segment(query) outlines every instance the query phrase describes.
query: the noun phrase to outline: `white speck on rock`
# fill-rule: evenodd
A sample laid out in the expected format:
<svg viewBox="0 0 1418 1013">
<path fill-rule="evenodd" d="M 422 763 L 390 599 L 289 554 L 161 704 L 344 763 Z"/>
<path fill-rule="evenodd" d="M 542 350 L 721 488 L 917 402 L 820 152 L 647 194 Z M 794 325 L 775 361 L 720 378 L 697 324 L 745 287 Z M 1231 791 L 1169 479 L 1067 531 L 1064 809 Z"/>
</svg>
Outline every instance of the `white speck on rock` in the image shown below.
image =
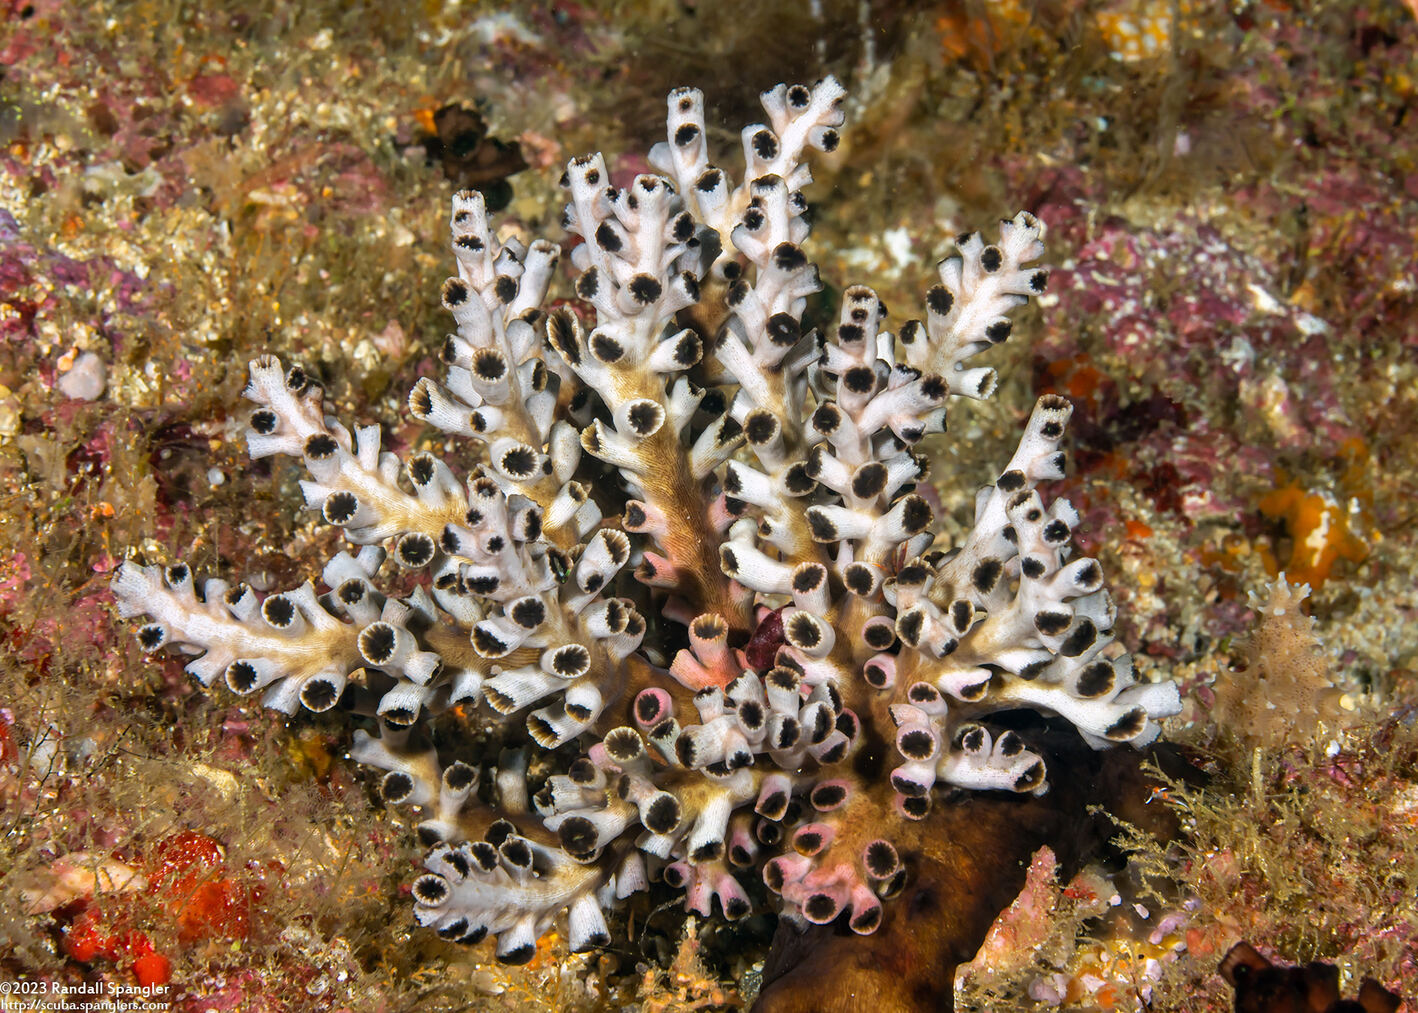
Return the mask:
<svg viewBox="0 0 1418 1013">
<path fill-rule="evenodd" d="M 60 374 L 57 381 L 57 387 L 62 394 L 69 398 L 87 401 L 93 401 L 103 394 L 107 380 L 107 364 L 95 353 L 85 351 L 74 358 L 67 369 Z"/>
</svg>

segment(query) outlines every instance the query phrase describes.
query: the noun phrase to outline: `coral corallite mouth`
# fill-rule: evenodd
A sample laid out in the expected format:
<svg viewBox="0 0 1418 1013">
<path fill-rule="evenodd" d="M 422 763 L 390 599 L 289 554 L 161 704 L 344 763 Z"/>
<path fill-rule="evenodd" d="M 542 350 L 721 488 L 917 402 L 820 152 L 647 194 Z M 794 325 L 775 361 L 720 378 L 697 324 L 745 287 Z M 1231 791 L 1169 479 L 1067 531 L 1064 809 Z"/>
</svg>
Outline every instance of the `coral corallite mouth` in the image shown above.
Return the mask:
<svg viewBox="0 0 1418 1013">
<path fill-rule="evenodd" d="M 350 712 L 354 760 L 382 771 L 385 801 L 417 809 L 426 870 L 412 885 L 417 922 L 450 940 L 491 943 L 501 961 L 526 962 L 555 925 L 577 952 L 610 943 L 607 912 L 654 884 L 683 891 L 686 909 L 733 921 L 765 906 L 797 925 L 832 923 L 849 935 L 877 933 L 918 870 L 904 841 L 962 790 L 1039 796 L 1069 775 L 1030 734 L 991 722 L 1002 710 L 1055 716 L 1084 750 L 1149 744 L 1180 703 L 1174 683 L 1140 681 L 1112 632 L 1115 612 L 1098 563 L 1073 548 L 1078 513 L 1042 488 L 1062 475 L 1069 402 L 1047 395 L 1034 406 L 1013 456 L 977 496 L 973 527 L 953 541 L 937 533 L 932 505 L 915 491 L 925 468 L 918 444 L 945 431 L 946 413 L 995 391 L 997 374 L 975 358 L 1012 334 L 1012 314 L 1045 289 L 1043 223 L 1021 211 L 991 233 L 966 233 L 923 286 L 919 318 L 892 321 L 872 288 L 846 287 L 838 323 L 817 332 L 802 317 L 821 289 L 807 213 L 811 153 L 835 149 L 844 130 L 843 88 L 831 78 L 763 92 L 764 122 L 746 128 L 741 183 L 710 159 L 702 94 L 686 87 L 668 95 L 665 139 L 648 154 L 649 172 L 618 188 L 601 154 L 571 160 L 563 177 L 574 289 L 554 291 L 562 243 L 497 238 L 478 192 L 453 196 L 450 244 L 457 271 L 441 290 L 454 330 L 439 352 L 443 376 L 421 378 L 408 400 L 412 414 L 482 462 L 463 477 L 430 452 L 401 463 L 381 447 L 379 427 L 350 427 L 333 417 L 311 375 L 267 355 L 250 362 L 248 452 L 299 460 L 305 501 L 349 541 L 314 580 L 260 600 L 210 580 L 199 595 L 187 568 L 122 564 L 112 583 L 123 616 L 147 616 L 138 637 L 145 650 L 185 649 L 203 686 L 218 680 L 283 712 Z M 453 708 L 480 708 L 506 748 L 488 769 L 454 759 L 479 752 L 431 735 L 432 722 Z M 401 598 L 380 589 L 406 569 L 419 587 Z M 574 290 L 589 315 L 552 308 Z M 689 320 L 719 320 L 718 333 L 698 333 Z"/>
</svg>

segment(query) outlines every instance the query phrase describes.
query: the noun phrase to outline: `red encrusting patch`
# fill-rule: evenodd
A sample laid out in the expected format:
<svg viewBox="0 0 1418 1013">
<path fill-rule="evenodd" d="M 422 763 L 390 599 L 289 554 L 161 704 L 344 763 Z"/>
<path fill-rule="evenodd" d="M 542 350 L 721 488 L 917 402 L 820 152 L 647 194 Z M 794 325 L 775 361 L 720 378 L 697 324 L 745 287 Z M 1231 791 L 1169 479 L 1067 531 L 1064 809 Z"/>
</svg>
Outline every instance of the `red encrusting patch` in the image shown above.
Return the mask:
<svg viewBox="0 0 1418 1013">
<path fill-rule="evenodd" d="M 767 612 L 758 624 L 744 650 L 747 662 L 753 669 L 760 672 L 765 671 L 773 666 L 779 649 L 785 642 L 782 617 L 782 609 Z"/>
<path fill-rule="evenodd" d="M 85 964 L 100 959 L 126 964 L 135 981 L 142 986 L 166 985 L 172 980 L 172 961 L 153 944 L 148 933 L 159 928 L 174 928 L 177 941 L 187 944 L 216 939 L 237 941 L 249 938 L 251 902 L 259 898 L 259 891 L 230 876 L 220 844 L 209 836 L 193 831 L 182 831 L 163 839 L 154 847 L 145 863 L 148 880 L 146 913 L 139 913 L 143 900 L 138 896 L 105 897 L 101 901 L 91 896 L 79 902 L 71 923 L 66 927 L 61 947 L 71 959 Z M 154 923 L 153 908 L 169 924 Z"/>
</svg>

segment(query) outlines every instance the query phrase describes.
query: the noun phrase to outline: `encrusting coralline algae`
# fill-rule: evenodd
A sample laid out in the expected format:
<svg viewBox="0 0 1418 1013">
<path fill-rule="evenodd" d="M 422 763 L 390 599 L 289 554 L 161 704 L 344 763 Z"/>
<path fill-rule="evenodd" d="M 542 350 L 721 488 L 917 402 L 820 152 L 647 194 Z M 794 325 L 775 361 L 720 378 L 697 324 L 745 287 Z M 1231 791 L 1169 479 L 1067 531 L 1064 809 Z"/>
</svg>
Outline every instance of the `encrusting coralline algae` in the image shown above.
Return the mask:
<svg viewBox="0 0 1418 1013">
<path fill-rule="evenodd" d="M 616 189 L 601 155 L 572 160 L 564 177 L 576 303 L 550 297 L 561 246 L 496 238 L 477 192 L 453 197 L 452 236 L 458 271 L 442 291 L 457 328 L 443 346 L 444 379 L 421 378 L 408 398 L 414 416 L 477 449 L 483 463 L 462 481 L 438 456 L 381 453 L 379 427 L 348 428 L 326 413 L 318 383 L 266 356 L 250 363 L 249 453 L 301 458 L 306 502 L 359 547 L 331 558 L 316 583 L 262 598 L 245 584 L 195 580 L 187 566 L 122 565 L 112 584 L 122 615 L 151 617 L 138 636 L 148 651 L 172 645 L 195 656 L 187 670 L 287 713 L 341 709 L 377 720 L 377 734 L 356 730 L 351 757 L 383 771 L 382 796 L 419 807 L 427 873 L 413 884 L 417 919 L 447 938 L 473 942 L 494 934 L 500 960 L 524 962 L 563 911 L 575 951 L 609 942 L 604 911 L 657 879 L 684 890 L 688 909 L 743 918 L 759 878 L 789 917 L 871 933 L 912 870 L 891 840 L 894 823 L 925 819 L 944 788 L 1043 793 L 1059 777 L 1021 733 L 991 723 L 991 714 L 1024 708 L 1065 718 L 1092 747 L 1148 744 L 1179 705 L 1175 684 L 1139 682 L 1111 631 L 1115 614 L 1097 561 L 1071 554 L 1076 512 L 1062 499 L 1045 506 L 1036 487 L 1063 476 L 1067 400 L 1040 397 L 1012 459 L 977 496 L 974 527 L 959 545 L 937 545 L 918 444 L 944 429 L 949 396 L 990 397 L 996 374 L 969 361 L 1010 334 L 1010 312 L 1044 289 L 1042 224 L 1025 212 L 1001 223 L 998 240 L 964 234 L 925 298 L 926 316 L 886 331 L 887 311 L 869 287 L 847 288 L 838 325 L 823 335 L 802 325 L 809 298 L 823 288 L 807 252 L 806 152 L 836 147 L 844 90 L 830 77 L 811 87 L 779 85 L 761 96 L 768 122 L 743 129 L 744 183 L 709 164 L 701 93 L 684 88 L 669 95 L 667 139 L 649 154 L 656 171 Z M 387 547 L 396 567 L 428 576 L 412 594 L 393 598 L 377 590 Z M 494 765 L 473 764 L 475 725 L 494 724 L 503 748 Z M 895 769 L 860 760 L 896 751 Z"/>
</svg>

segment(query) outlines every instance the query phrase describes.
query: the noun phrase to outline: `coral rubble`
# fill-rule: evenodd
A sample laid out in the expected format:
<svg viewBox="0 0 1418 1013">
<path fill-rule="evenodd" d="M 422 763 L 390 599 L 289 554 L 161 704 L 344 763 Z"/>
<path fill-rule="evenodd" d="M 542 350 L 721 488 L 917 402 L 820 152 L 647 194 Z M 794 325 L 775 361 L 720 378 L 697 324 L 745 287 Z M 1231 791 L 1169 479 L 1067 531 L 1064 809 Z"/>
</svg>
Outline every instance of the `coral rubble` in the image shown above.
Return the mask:
<svg viewBox="0 0 1418 1013">
<path fill-rule="evenodd" d="M 193 655 L 188 671 L 284 712 L 345 710 L 377 720 L 377 733 L 355 731 L 352 758 L 383 772 L 383 798 L 419 808 L 427 872 L 412 885 L 418 922 L 465 943 L 493 935 L 500 960 L 523 963 L 560 915 L 573 951 L 607 943 L 606 911 L 655 880 L 683 890 L 686 908 L 736 921 L 751 912 L 760 879 L 788 919 L 872 933 L 913 872 L 905 841 L 945 792 L 962 789 L 1037 794 L 1075 775 L 1002 713 L 1057 715 L 1091 747 L 1149 744 L 1180 703 L 1173 683 L 1140 681 L 1111 633 L 1115 614 L 1099 563 L 1072 550 L 1077 514 L 1064 499 L 1045 504 L 1039 486 L 1063 476 L 1067 400 L 1040 397 L 1011 460 L 977 496 L 973 529 L 954 545 L 938 544 L 919 444 L 945 428 L 950 397 L 989 398 L 998 380 L 975 356 L 1010 336 L 1012 311 L 1045 289 L 1043 225 L 1027 212 L 1001 222 L 998 239 L 962 234 L 925 297 L 926 316 L 886 330 L 887 309 L 869 287 L 846 288 L 838 323 L 819 334 L 805 312 L 822 283 L 808 253 L 807 152 L 837 146 L 843 90 L 832 77 L 809 87 L 780 85 L 761 95 L 767 121 L 743 129 L 744 181 L 710 163 L 701 93 L 681 88 L 668 97 L 667 139 L 650 153 L 651 173 L 617 187 L 602 155 L 572 159 L 563 178 L 576 300 L 551 299 L 560 247 L 497 237 L 477 192 L 452 199 L 452 245 L 458 268 L 441 293 L 456 328 L 442 347 L 443 378 L 417 381 L 409 411 L 478 458 L 464 480 L 429 451 L 399 461 L 374 426 L 348 427 L 329 414 L 316 378 L 267 355 L 250 363 L 248 445 L 253 459 L 285 454 L 304 463 L 304 500 L 357 547 L 334 555 L 315 582 L 263 597 L 246 584 L 196 580 L 188 566 L 121 565 L 112 584 L 121 615 L 150 617 L 137 636 L 149 652 L 171 646 Z M 386 549 L 412 593 L 384 592 Z"/>
</svg>

